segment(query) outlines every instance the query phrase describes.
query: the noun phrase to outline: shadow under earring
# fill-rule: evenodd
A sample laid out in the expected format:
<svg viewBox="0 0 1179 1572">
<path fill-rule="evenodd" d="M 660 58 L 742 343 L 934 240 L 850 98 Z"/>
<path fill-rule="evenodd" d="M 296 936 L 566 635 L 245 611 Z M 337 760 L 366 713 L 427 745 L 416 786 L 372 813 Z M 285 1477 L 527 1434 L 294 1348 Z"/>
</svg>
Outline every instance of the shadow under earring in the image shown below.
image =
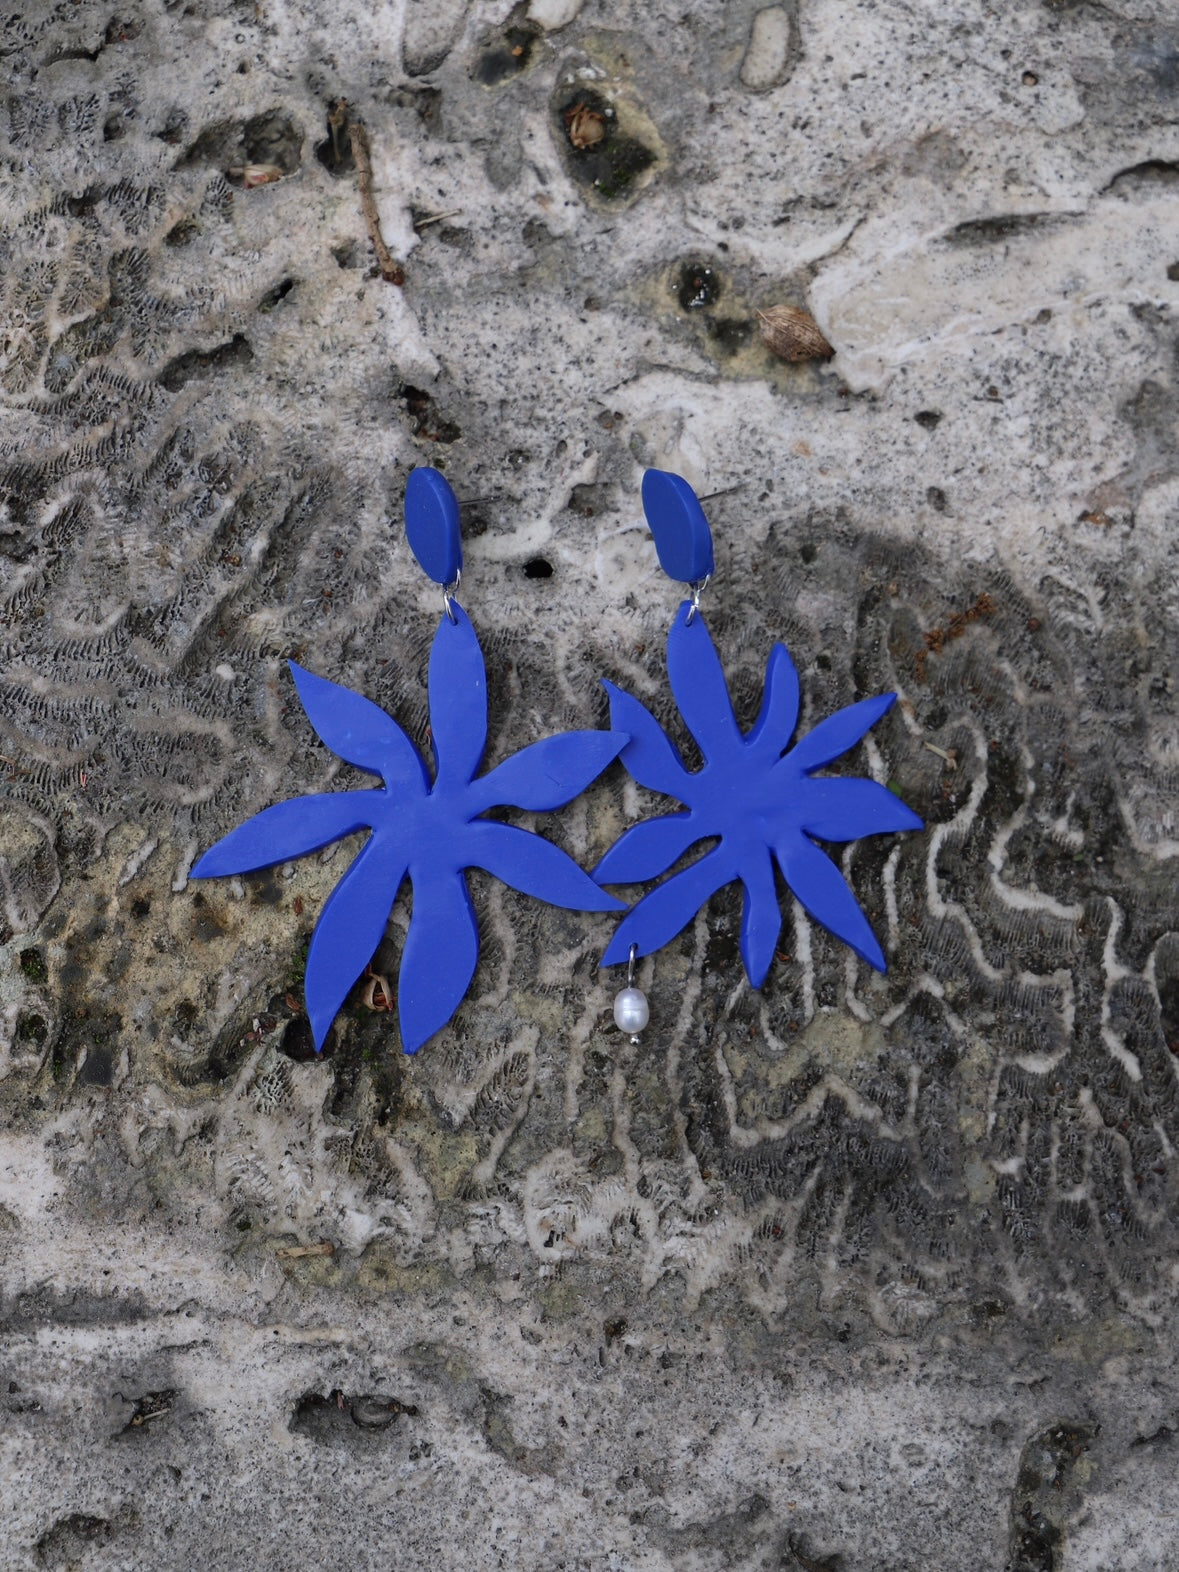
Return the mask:
<svg viewBox="0 0 1179 1572">
<path fill-rule="evenodd" d="M 872 967 L 885 971 L 884 953 L 843 875 L 816 841 L 847 842 L 867 835 L 924 828 L 919 817 L 887 788 L 869 779 L 818 776 L 814 773 L 850 749 L 894 703 L 895 693 L 868 698 L 832 714 L 789 749 L 801 706 L 799 678 L 784 644 L 775 644 L 770 652 L 760 713 L 748 732 L 743 732 L 733 711 L 722 666 L 700 611 L 700 595 L 715 572 L 711 531 L 696 495 L 684 479 L 668 472 L 648 470 L 642 482 L 642 503 L 663 571 L 692 590 L 674 619 L 667 641 L 667 673 L 681 715 L 703 758 L 702 768 L 689 772 L 674 744 L 642 703 L 607 681 L 612 727 L 630 736 L 619 757 L 637 784 L 681 802 L 688 811 L 647 819 L 627 829 L 593 871 L 603 884 L 640 884 L 661 876 L 702 839 L 718 843 L 656 885 L 621 920 L 601 964 L 626 964 L 631 979 L 636 959 L 657 951 L 676 937 L 717 890 L 736 880 L 744 887 L 740 948 L 747 979 L 756 990 L 763 985 L 777 946 L 782 921 L 774 864 L 803 908 Z"/>
<path fill-rule="evenodd" d="M 464 872 L 479 867 L 525 894 L 574 910 L 620 910 L 622 904 L 602 890 L 563 850 L 533 832 L 483 816 L 504 805 L 537 812 L 559 808 L 581 793 L 618 753 L 627 738 L 614 732 L 587 730 L 561 733 L 524 748 L 482 776 L 477 775 L 487 738 L 486 674 L 482 652 L 472 625 L 456 599 L 462 564 L 458 503 L 439 471 L 420 467 L 409 474 L 405 498 L 406 536 L 420 567 L 442 589 L 443 611 L 430 656 L 428 680 L 433 776 L 405 730 L 369 699 L 289 663 L 301 700 L 316 733 L 340 758 L 381 778 L 380 789 L 303 796 L 270 807 L 227 835 L 200 859 L 192 875 L 201 878 L 243 873 L 307 854 L 363 828 L 371 834 L 326 903 L 310 941 L 305 978 L 306 1002 L 317 1050 L 321 1050 L 335 1016 L 384 934 L 391 907 L 404 879 L 413 886 L 412 914 L 400 965 L 397 1004 L 403 1047 L 410 1054 L 449 1022 L 468 990 L 478 958 L 478 928 Z"/>
</svg>

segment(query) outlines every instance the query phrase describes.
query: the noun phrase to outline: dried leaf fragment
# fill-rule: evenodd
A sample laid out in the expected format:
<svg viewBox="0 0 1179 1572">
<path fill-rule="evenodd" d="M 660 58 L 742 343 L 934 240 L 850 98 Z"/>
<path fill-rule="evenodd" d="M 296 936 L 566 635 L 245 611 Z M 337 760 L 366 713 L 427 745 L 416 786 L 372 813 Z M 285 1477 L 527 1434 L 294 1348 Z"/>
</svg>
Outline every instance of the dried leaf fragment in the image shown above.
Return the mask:
<svg viewBox="0 0 1179 1572">
<path fill-rule="evenodd" d="M 813 359 L 830 359 L 836 352 L 824 336 L 812 316 L 803 309 L 780 305 L 757 310 L 762 338 L 771 352 L 789 363 Z"/>
<path fill-rule="evenodd" d="M 387 1012 L 392 1010 L 394 998 L 392 987 L 386 978 L 372 971 L 371 966 L 365 972 L 365 985 L 362 997 L 362 1005 L 375 1012 Z"/>
<path fill-rule="evenodd" d="M 294 1259 L 317 1256 L 330 1256 L 334 1254 L 334 1246 L 329 1240 L 322 1240 L 315 1244 L 280 1248 L 276 1252 L 276 1257 L 280 1259 Z"/>
<path fill-rule="evenodd" d="M 578 102 L 565 111 L 563 117 L 570 143 L 575 149 L 583 150 L 599 145 L 606 135 L 606 116 L 583 102 Z"/>
<path fill-rule="evenodd" d="M 247 164 L 247 165 L 231 168 L 227 172 L 230 177 L 240 179 L 243 185 L 247 189 L 278 181 L 283 178 L 284 172 L 280 166 L 273 164 Z"/>
</svg>

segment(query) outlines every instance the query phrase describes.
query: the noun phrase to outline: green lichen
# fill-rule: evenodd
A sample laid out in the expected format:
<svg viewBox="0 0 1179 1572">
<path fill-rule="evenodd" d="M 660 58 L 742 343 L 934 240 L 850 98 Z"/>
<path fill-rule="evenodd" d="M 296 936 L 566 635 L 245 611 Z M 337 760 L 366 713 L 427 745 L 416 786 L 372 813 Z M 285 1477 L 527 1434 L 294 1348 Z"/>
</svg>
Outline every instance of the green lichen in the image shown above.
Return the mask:
<svg viewBox="0 0 1179 1572">
<path fill-rule="evenodd" d="M 42 985 L 48 980 L 48 969 L 41 951 L 34 947 L 30 947 L 20 952 L 19 961 L 20 968 L 25 977 L 31 982 L 38 985 Z"/>
</svg>

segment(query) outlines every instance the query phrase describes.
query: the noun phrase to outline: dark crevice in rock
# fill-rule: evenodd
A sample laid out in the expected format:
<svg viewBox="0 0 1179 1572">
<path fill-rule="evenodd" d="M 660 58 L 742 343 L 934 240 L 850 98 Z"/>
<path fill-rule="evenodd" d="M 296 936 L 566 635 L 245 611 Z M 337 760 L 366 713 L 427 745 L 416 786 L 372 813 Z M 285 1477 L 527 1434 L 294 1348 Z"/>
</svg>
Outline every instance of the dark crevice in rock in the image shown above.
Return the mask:
<svg viewBox="0 0 1179 1572">
<path fill-rule="evenodd" d="M 1169 191 L 1179 184 L 1179 161 L 1158 159 L 1142 161 L 1117 172 L 1103 189 L 1103 195 L 1114 191 L 1125 196 L 1138 192 L 1159 192 Z"/>
<path fill-rule="evenodd" d="M 350 120 L 347 101 L 343 99 L 334 99 L 327 105 L 325 123 L 326 136 L 314 146 L 315 159 L 335 178 L 354 174 L 356 169 L 350 132 Z"/>
<path fill-rule="evenodd" d="M 250 344 L 243 334 L 235 334 L 232 340 L 207 351 L 194 350 L 186 352 L 173 360 L 156 377 L 160 385 L 170 392 L 178 392 L 189 382 L 202 379 L 234 366 L 248 364 L 254 357 Z"/>
<path fill-rule="evenodd" d="M 988 244 L 1007 240 L 1033 232 L 1042 232 L 1071 222 L 1074 215 L 1037 212 L 1024 214 L 1001 214 L 959 223 L 946 232 L 943 238 L 946 243 L 954 246 Z"/>
<path fill-rule="evenodd" d="M 243 121 L 231 120 L 217 121 L 202 130 L 177 161 L 177 168 L 207 165 L 224 169 L 249 165 L 273 165 L 284 175 L 292 174 L 300 167 L 304 132 L 291 115 L 277 108 Z"/>
<path fill-rule="evenodd" d="M 290 294 L 295 287 L 296 282 L 294 278 L 289 277 L 284 279 L 264 294 L 258 305 L 258 311 L 264 314 L 273 311 L 276 306 Z"/>
<path fill-rule="evenodd" d="M 458 424 L 445 418 L 441 413 L 434 398 L 429 392 L 403 382 L 396 390 L 395 397 L 403 402 L 410 421 L 413 435 L 432 442 L 448 445 L 459 439 L 462 433 Z"/>
<path fill-rule="evenodd" d="M 326 1395 L 312 1391 L 305 1393 L 297 1404 L 289 1425 L 291 1433 L 305 1435 L 318 1444 L 331 1445 L 362 1446 L 393 1426 L 400 1416 L 418 1417 L 419 1408 L 383 1393 L 348 1396 L 339 1389 L 333 1389 Z"/>
</svg>

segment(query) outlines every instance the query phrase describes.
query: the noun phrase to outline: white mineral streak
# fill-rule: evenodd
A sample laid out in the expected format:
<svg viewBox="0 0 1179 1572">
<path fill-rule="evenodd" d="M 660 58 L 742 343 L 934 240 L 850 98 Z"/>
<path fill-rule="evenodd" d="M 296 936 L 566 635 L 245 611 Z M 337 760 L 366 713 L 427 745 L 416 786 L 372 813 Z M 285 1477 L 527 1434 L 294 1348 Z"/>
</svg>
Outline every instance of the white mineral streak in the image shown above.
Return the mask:
<svg viewBox="0 0 1179 1572">
<path fill-rule="evenodd" d="M 853 389 L 880 391 L 901 367 L 915 363 L 948 377 L 975 375 L 1002 350 L 1004 337 L 1022 335 L 1046 311 L 1056 320 L 1055 335 L 1074 349 L 1096 353 L 1104 333 L 1099 308 L 1163 307 L 1174 293 L 1159 262 L 1179 236 L 1174 197 L 1129 203 L 1115 196 L 1097 199 L 1086 211 L 1048 201 L 1034 207 L 1004 204 L 1001 216 L 984 207 L 962 224 L 994 224 L 1000 230 L 994 243 L 981 248 L 943 228 L 917 236 L 885 215 L 862 225 L 840 254 L 821 268 L 810 297 L 821 325 L 839 347 L 838 368 Z"/>
</svg>

